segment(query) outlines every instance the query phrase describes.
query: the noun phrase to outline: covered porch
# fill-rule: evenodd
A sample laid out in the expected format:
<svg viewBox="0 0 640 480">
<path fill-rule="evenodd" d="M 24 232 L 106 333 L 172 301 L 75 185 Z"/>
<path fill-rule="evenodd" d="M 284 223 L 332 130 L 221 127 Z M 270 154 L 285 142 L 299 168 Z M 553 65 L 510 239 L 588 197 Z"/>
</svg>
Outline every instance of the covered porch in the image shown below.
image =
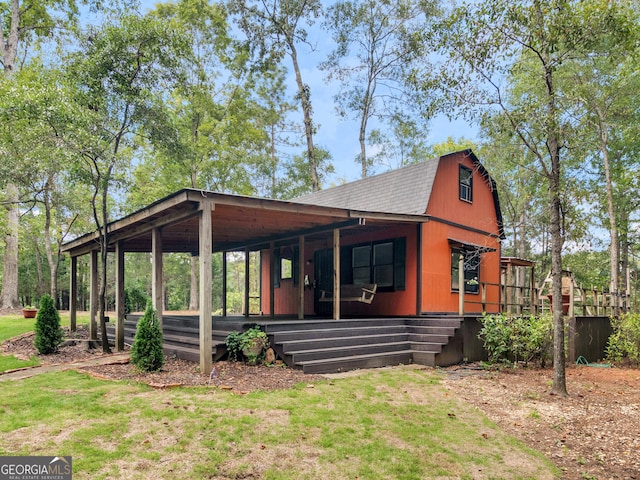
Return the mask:
<svg viewBox="0 0 640 480">
<path fill-rule="evenodd" d="M 143 252 L 151 254 L 152 274 L 152 301 L 161 323 L 176 320 L 164 313 L 163 254 L 177 252 L 197 256 L 199 267 L 199 311 L 191 318 L 197 318 L 197 326 L 200 368 L 202 372 L 209 373 L 212 367 L 215 332 L 225 330 L 218 327 L 237 325 L 243 322 L 256 322 L 247 309 L 243 318 L 226 317 L 226 306 L 222 304 L 222 317 L 213 316 L 211 258 L 215 252 L 240 252 L 269 251 L 270 273 L 277 270 L 275 263 L 279 257 L 272 253 L 286 246 L 295 245 L 300 259 L 307 259 L 314 252 L 305 250 L 311 245 L 321 243 L 333 251 L 331 319 L 342 318 L 340 283 L 340 243 L 346 236 L 406 226 L 417 225 L 425 221 L 425 216 L 366 212 L 223 194 L 189 189 L 180 191 L 128 216 L 109 224 L 107 229 L 109 252 L 114 255 L 115 273 L 115 298 L 114 341 L 116 350 L 124 349 L 125 331 L 124 285 L 125 281 L 125 252 Z M 78 298 L 77 259 L 88 254 L 90 269 L 90 335 L 95 339 L 97 335 L 99 250 L 99 233 L 94 232 L 67 243 L 62 249 L 71 255 L 70 313 L 72 326 L 75 326 Z M 303 320 L 316 315 L 308 313 L 308 299 L 305 305 L 305 292 L 312 286 L 305 282 L 305 261 L 299 261 L 297 267 L 297 313 L 286 320 L 275 318 L 275 282 L 272 274 L 266 280 L 268 284 L 261 289 L 270 298 L 262 298 L 261 321 L 280 321 Z M 249 305 L 249 288 L 245 288 L 245 305 Z M 249 282 L 248 263 L 245 272 L 245 283 Z"/>
</svg>

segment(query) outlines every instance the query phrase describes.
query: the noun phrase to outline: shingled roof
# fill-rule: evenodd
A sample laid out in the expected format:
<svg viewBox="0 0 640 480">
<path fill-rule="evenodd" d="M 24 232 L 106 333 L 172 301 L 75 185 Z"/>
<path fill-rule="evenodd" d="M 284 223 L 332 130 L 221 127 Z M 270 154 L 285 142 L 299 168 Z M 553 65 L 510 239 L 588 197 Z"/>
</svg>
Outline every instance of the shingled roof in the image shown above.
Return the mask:
<svg viewBox="0 0 640 480">
<path fill-rule="evenodd" d="M 441 156 L 421 163 L 412 165 L 395 170 L 320 191 L 294 199 L 294 202 L 363 211 L 402 214 L 425 214 Z"/>
</svg>

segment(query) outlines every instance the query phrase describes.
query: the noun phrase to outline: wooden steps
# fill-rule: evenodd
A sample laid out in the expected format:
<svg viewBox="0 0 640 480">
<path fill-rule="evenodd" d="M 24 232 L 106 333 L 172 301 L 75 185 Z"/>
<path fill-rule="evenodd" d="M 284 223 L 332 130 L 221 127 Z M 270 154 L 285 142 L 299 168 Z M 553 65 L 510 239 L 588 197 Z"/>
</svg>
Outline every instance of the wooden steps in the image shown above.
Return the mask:
<svg viewBox="0 0 640 480">
<path fill-rule="evenodd" d="M 305 373 L 328 373 L 358 369 L 413 363 L 435 366 L 437 362 L 437 356 L 448 343 L 462 323 L 461 318 L 394 318 L 392 319 L 360 319 L 271 323 L 265 323 L 265 329 L 270 338 L 272 346 L 287 365 L 296 368 L 302 368 Z"/>
</svg>

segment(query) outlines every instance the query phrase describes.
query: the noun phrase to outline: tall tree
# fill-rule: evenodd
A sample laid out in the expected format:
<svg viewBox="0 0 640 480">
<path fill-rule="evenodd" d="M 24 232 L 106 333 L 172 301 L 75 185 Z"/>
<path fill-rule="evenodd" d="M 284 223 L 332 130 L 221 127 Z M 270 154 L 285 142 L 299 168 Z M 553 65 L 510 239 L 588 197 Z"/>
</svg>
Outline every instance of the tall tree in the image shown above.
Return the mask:
<svg viewBox="0 0 640 480">
<path fill-rule="evenodd" d="M 247 37 L 252 48 L 266 66 L 272 61 L 279 62 L 286 54 L 290 59 L 294 70 L 298 99 L 302 108 L 306 147 L 306 157 L 313 192 L 320 189 L 317 152 L 314 142 L 315 129 L 311 99 L 311 89 L 303 80 L 300 64 L 298 48 L 300 44 L 307 44 L 308 33 L 305 27 L 311 25 L 321 13 L 322 7 L 320 0 L 277 0 L 270 2 L 266 0 L 230 0 L 231 11 L 238 15 L 238 24 Z"/>
<path fill-rule="evenodd" d="M 109 351 L 105 321 L 107 279 L 108 227 L 111 212 L 110 196 L 127 171 L 136 145 L 135 138 L 144 129 L 153 138 L 167 134 L 163 93 L 176 83 L 175 73 L 179 57 L 187 52 L 186 38 L 174 30 L 169 24 L 147 16 L 127 15 L 102 25 L 101 29 L 82 38 L 77 52 L 71 55 L 68 70 L 69 80 L 77 86 L 77 97 L 74 105 L 78 110 L 81 123 L 66 132 L 66 141 L 80 156 L 77 173 L 92 189 L 91 205 L 100 243 L 101 273 L 98 300 L 98 307 L 104 351 Z"/>
<path fill-rule="evenodd" d="M 49 41 L 60 33 L 70 32 L 77 25 L 79 4 L 83 4 L 93 10 L 100 8 L 102 3 L 98 0 L 52 0 L 45 2 L 34 0 L 11 0 L 0 3 L 0 57 L 5 77 L 12 76 L 29 57 L 31 52 L 41 43 Z M 0 294 L 0 307 L 16 308 L 18 304 L 18 253 L 19 231 L 19 205 L 20 201 L 19 186 L 14 183 L 10 177 L 5 186 L 5 205 L 7 209 L 7 232 L 5 236 L 4 268 L 2 290 Z M 4 157 L 3 162 L 10 163 L 13 159 Z"/>
<path fill-rule="evenodd" d="M 329 81 L 334 80 L 340 81 L 341 91 L 336 97 L 339 112 L 343 117 L 352 111 L 359 121 L 358 137 L 360 152 L 358 159 L 361 165 L 361 175 L 364 179 L 373 165 L 367 154 L 367 133 L 371 119 L 385 120 L 393 118 L 395 112 L 402 110 L 405 114 L 415 106 L 405 87 L 410 66 L 422 58 L 421 42 L 417 41 L 426 30 L 430 21 L 437 13 L 437 0 L 340 0 L 329 8 L 325 24 L 332 34 L 336 47 L 322 65 Z"/>
<path fill-rule="evenodd" d="M 622 224 L 629 214 L 629 207 L 633 208 L 633 202 L 628 201 L 634 188 L 632 182 L 625 181 L 626 171 L 638 171 L 639 163 L 636 153 L 640 105 L 637 93 L 640 88 L 637 72 L 637 46 L 638 34 L 636 22 L 629 22 L 629 33 L 618 36 L 618 41 L 612 44 L 607 37 L 603 39 L 602 52 L 574 65 L 567 74 L 567 83 L 571 86 L 568 93 L 575 103 L 576 116 L 580 118 L 585 136 L 585 150 L 590 151 L 593 164 L 598 175 L 595 179 L 593 191 L 597 204 L 604 206 L 605 226 L 609 232 L 610 272 L 610 287 L 615 314 L 619 312 L 619 300 L 621 292 L 621 232 Z"/>
<path fill-rule="evenodd" d="M 445 56 L 436 84 L 444 88 L 447 106 L 465 109 L 468 114 L 477 115 L 487 111 L 488 107 L 498 110 L 520 141 L 534 157 L 539 171 L 547 181 L 551 238 L 553 311 L 554 321 L 554 370 L 552 391 L 559 395 L 567 395 L 565 368 L 564 320 L 561 305 L 562 282 L 563 214 L 561 207 L 561 193 L 563 173 L 562 151 L 568 141 L 567 108 L 557 84 L 558 71 L 567 63 L 588 57 L 596 47 L 597 39 L 609 34 L 621 22 L 620 5 L 603 0 L 582 1 L 564 0 L 543 1 L 539 0 L 491 0 L 461 6 L 455 9 L 450 17 L 440 28 L 439 49 Z M 515 90 L 512 81 L 514 76 L 529 79 L 529 89 Z"/>
</svg>

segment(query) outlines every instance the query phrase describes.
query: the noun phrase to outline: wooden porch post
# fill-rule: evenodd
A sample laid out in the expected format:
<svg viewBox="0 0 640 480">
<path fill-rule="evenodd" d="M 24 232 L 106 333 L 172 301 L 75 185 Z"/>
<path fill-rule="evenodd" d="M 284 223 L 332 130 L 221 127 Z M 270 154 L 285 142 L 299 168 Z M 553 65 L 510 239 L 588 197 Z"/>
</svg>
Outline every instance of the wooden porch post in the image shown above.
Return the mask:
<svg viewBox="0 0 640 480">
<path fill-rule="evenodd" d="M 513 281 L 513 268 L 514 268 L 512 264 L 508 264 L 507 269 L 506 276 L 507 276 L 505 288 L 505 309 L 507 313 L 512 313 L 513 305 L 514 288 Z"/>
<path fill-rule="evenodd" d="M 160 228 L 154 228 L 152 231 L 152 297 L 153 307 L 156 311 L 160 327 L 162 328 L 162 322 L 164 303 L 163 264 L 163 250 L 161 232 Z"/>
<path fill-rule="evenodd" d="M 89 340 L 97 340 L 97 323 L 96 319 L 98 307 L 98 250 L 92 250 L 90 256 L 90 309 L 89 332 Z"/>
<path fill-rule="evenodd" d="M 298 267 L 298 291 L 299 295 L 298 318 L 300 320 L 304 319 L 305 303 L 305 286 L 304 282 L 305 268 L 305 253 L 304 249 L 305 237 L 301 235 L 299 238 L 299 244 Z"/>
<path fill-rule="evenodd" d="M 530 311 L 532 315 L 538 315 L 538 305 L 537 290 L 535 284 L 535 267 L 532 265 L 530 275 L 530 303 L 531 301 Z"/>
<path fill-rule="evenodd" d="M 334 255 L 333 276 L 333 317 L 336 321 L 340 319 L 340 300 L 341 296 L 340 289 L 340 229 L 333 229 L 333 251 Z"/>
<path fill-rule="evenodd" d="M 269 246 L 270 250 L 270 269 L 269 276 L 270 280 L 269 285 L 270 312 L 270 316 L 273 318 L 275 315 L 275 288 L 274 284 L 275 280 L 276 263 L 275 256 L 275 242 L 271 241 Z"/>
<path fill-rule="evenodd" d="M 125 264 L 124 259 L 124 246 L 122 241 L 118 241 L 115 246 L 115 255 L 116 259 L 115 268 L 116 281 L 115 298 L 116 317 L 115 330 L 115 347 L 116 351 L 120 351 L 124 350 L 124 330 L 125 308 L 125 289 L 124 285 L 125 281 L 124 268 Z"/>
<path fill-rule="evenodd" d="M 209 375 L 212 369 L 212 275 L 211 268 L 212 246 L 212 212 L 214 205 L 210 202 L 206 201 L 201 204 L 201 210 L 199 216 L 199 248 L 200 270 L 200 296 L 199 300 L 200 306 L 199 329 L 200 363 L 200 369 L 202 373 Z"/>
<path fill-rule="evenodd" d="M 245 249 L 245 262 L 244 266 L 245 268 L 244 291 L 244 316 L 249 318 L 250 310 L 250 291 L 249 293 L 250 285 L 250 265 L 249 258 L 250 254 L 249 249 Z"/>
<path fill-rule="evenodd" d="M 460 316 L 464 315 L 465 280 L 464 263 L 464 254 L 461 249 L 459 256 L 458 268 L 459 270 L 459 277 L 458 281 L 459 285 L 459 312 L 458 312 Z"/>
<path fill-rule="evenodd" d="M 225 317 L 227 316 L 227 270 L 228 266 L 227 257 L 227 251 L 221 252 L 222 258 L 222 316 Z"/>
<path fill-rule="evenodd" d="M 70 329 L 72 332 L 77 330 L 77 296 L 78 292 L 77 283 L 77 256 L 70 256 L 70 295 L 69 300 L 70 322 Z"/>
</svg>

